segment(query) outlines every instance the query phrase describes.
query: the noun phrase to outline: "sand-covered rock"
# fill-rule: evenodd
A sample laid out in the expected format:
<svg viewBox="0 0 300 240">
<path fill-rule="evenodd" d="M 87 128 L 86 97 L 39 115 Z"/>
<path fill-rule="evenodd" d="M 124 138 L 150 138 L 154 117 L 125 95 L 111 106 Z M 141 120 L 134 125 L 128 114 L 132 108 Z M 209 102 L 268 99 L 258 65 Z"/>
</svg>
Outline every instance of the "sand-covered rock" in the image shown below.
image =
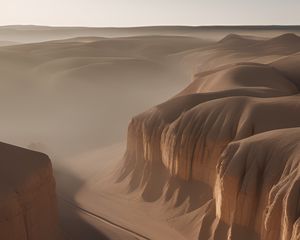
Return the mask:
<svg viewBox="0 0 300 240">
<path fill-rule="evenodd" d="M 193 210 L 198 211 L 190 225 L 198 219 L 196 239 L 259 239 L 276 240 L 299 239 L 300 220 L 299 203 L 300 120 L 299 63 L 298 55 L 293 55 L 270 64 L 241 63 L 227 65 L 212 71 L 197 74 L 191 84 L 175 97 L 133 118 L 128 129 L 127 149 L 124 159 L 124 165 L 120 172 L 119 181 L 129 178 L 129 191 L 139 190 L 144 201 L 164 201 L 169 204 L 172 199 L 178 202 L 188 202 L 192 208 L 188 208 L 179 215 L 183 216 Z M 294 42 L 298 45 L 299 37 L 288 34 L 267 41 L 274 46 Z M 221 41 L 231 45 L 233 41 L 245 41 L 245 39 L 232 35 Z M 198 190 L 194 187 L 195 183 L 199 185 Z M 194 191 L 199 191 L 196 197 Z"/>
<path fill-rule="evenodd" d="M 54 240 L 63 239 L 59 228 L 57 207 L 56 203 L 55 182 L 52 173 L 51 163 L 48 157 L 44 154 L 1 143 L 0 146 L 0 154 L 1 158 L 0 163 L 0 190 L 0 239 L 7 240 Z"/>
</svg>

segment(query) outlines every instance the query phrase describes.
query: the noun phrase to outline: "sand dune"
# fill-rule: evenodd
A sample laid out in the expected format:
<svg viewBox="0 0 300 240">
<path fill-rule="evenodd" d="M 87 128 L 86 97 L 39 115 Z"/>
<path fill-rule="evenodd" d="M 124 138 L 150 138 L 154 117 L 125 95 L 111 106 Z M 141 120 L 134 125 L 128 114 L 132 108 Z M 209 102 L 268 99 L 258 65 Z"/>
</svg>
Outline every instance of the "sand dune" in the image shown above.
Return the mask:
<svg viewBox="0 0 300 240">
<path fill-rule="evenodd" d="M 166 99 L 186 84 L 186 78 L 174 67 L 164 60 L 168 54 L 208 44 L 208 42 L 191 37 L 148 36 L 144 37 L 133 37 L 110 39 L 87 36 L 83 37 L 39 43 L 23 44 L 0 48 L 1 74 L 1 104 L 2 113 L 1 124 L 2 140 L 14 144 L 45 152 L 50 155 L 53 160 L 57 183 L 58 195 L 63 232 L 72 239 L 83 239 L 87 237 L 91 239 L 107 238 L 118 239 L 136 239 L 135 235 L 94 217 L 79 209 L 75 201 L 74 206 L 64 203 L 64 198 L 74 201 L 75 193 L 85 184 L 81 181 L 88 178 L 83 173 L 89 174 L 92 165 L 86 165 L 87 171 L 75 176 L 69 176 L 68 172 L 75 166 L 75 171 L 82 169 L 82 158 L 88 161 L 94 149 L 101 149 L 97 153 L 103 155 L 102 149 L 123 140 L 130 117 L 145 109 Z M 93 163 L 102 165 L 98 169 L 103 169 L 109 156 Z M 123 155 L 120 151 L 118 156 L 114 156 L 116 160 Z M 57 238 L 48 234 L 52 239 Z"/>
<path fill-rule="evenodd" d="M 297 87 L 288 79 L 275 69 L 270 66 L 261 64 L 245 63 L 239 63 L 241 64 L 236 64 L 206 75 L 201 74 L 196 76 L 192 84 L 185 90 L 180 94 L 186 94 L 186 92 L 192 93 L 205 92 L 209 92 L 229 90 L 235 89 L 246 90 L 256 89 L 257 90 L 261 89 L 266 91 L 281 92 L 288 95 L 297 93 Z"/>
<path fill-rule="evenodd" d="M 266 55 L 267 54 L 273 53 L 286 54 L 290 54 L 299 51 L 300 47 L 300 38 L 297 34 L 287 33 L 270 39 L 266 39 L 262 40 L 258 39 L 254 39 L 250 37 L 237 35 L 235 34 L 231 34 L 227 36 L 223 39 L 219 41 L 219 46 L 222 48 L 238 50 L 242 50 L 243 52 L 252 51 L 262 51 L 262 54 Z"/>
<path fill-rule="evenodd" d="M 182 77 L 178 71 L 163 60 L 167 54 L 190 48 L 198 47 L 208 43 L 195 38 L 181 37 L 148 36 L 148 37 L 133 37 L 110 39 L 97 38 L 87 42 L 85 38 L 20 45 L 0 48 L 0 58 L 3 68 L 4 83 L 2 99 L 11 102 L 10 110 L 3 105 L 3 112 L 7 117 L 2 118 L 4 140 L 25 147 L 36 142 L 41 142 L 46 145 L 49 154 L 54 155 L 53 159 L 67 155 L 71 155 L 91 149 L 108 145 L 120 141 L 124 138 L 126 127 L 131 117 L 144 109 L 165 99 L 186 84 L 186 78 Z M 30 129 L 36 129 L 36 133 L 24 133 L 24 122 L 28 126 L 35 125 Z M 27 108 L 27 115 L 21 119 L 17 117 L 23 108 Z M 9 133 L 12 125 L 20 127 L 16 132 L 17 136 Z M 57 133 L 62 136 L 58 142 L 52 134 Z M 10 95 L 8 91 L 21 92 L 16 96 Z M 114 127 L 106 128 L 112 121 L 115 121 Z M 58 125 L 69 127 L 59 130 Z M 83 129 L 77 133 L 72 129 Z M 12 124 L 11 116 L 15 116 Z M 85 144 L 79 139 L 85 139 Z M 112 112 L 111 108 L 118 109 Z M 69 144 L 69 140 L 75 144 Z M 170 41 L 174 43 L 170 45 Z"/>
<path fill-rule="evenodd" d="M 20 44 L 0 47 L 0 59 L 1 85 L 0 93 L 2 115 L 0 127 L 3 141 L 44 152 L 50 155 L 53 163 L 57 187 L 61 228 L 67 239 L 117 239 L 197 240 L 212 239 L 299 239 L 298 200 L 298 169 L 300 133 L 299 97 L 300 82 L 299 59 L 299 27 L 158 27 L 125 29 L 61 28 L 30 26 L 8 26 L 0 28 L 0 36 L 3 41 L 15 41 Z M 25 182 L 28 176 L 37 176 L 44 166 L 50 183 L 49 160 L 37 153 L 10 147 L 16 153 L 22 154 L 32 168 L 25 168 L 10 177 L 10 166 L 3 160 L 3 181 L 15 182 L 11 189 L 19 188 L 18 180 Z M 33 230 L 31 239 L 60 239 L 55 216 L 55 203 L 52 184 L 46 191 L 54 197 L 44 201 L 45 193 L 34 209 L 31 217 L 55 235 L 42 236 Z M 34 211 L 49 214 L 51 223 L 37 217 Z M 33 178 L 32 187 L 44 178 Z M 127 146 L 124 140 L 128 122 Z M 33 160 L 41 157 L 41 166 Z M 9 223 L 8 234 L 14 225 Z M 0 153 L 6 153 L 0 146 Z M 5 192 L 3 199 L 10 195 Z M 51 207 L 39 207 L 44 204 Z"/>
<path fill-rule="evenodd" d="M 272 63 L 271 65 L 277 69 L 279 71 L 295 85 L 298 89 L 299 91 L 300 85 L 298 64 L 300 59 L 300 54 L 293 54 L 293 55 L 286 57 Z"/>
<path fill-rule="evenodd" d="M 200 72 L 210 71 L 222 66 L 244 62 L 250 62 L 268 64 L 273 62 L 277 59 L 298 53 L 300 49 L 300 37 L 295 34 L 288 33 L 271 38 L 255 38 L 245 35 L 230 34 L 218 41 L 207 46 L 204 46 L 198 49 L 189 50 L 174 54 L 171 58 L 184 64 L 186 69 L 187 69 L 193 74 Z"/>
<path fill-rule="evenodd" d="M 4 46 L 18 45 L 19 43 L 18 42 L 8 41 L 0 41 L 0 45 L 1 47 Z"/>
<path fill-rule="evenodd" d="M 136 36 L 158 35 L 169 36 L 189 36 L 200 37 L 208 39 L 219 39 L 230 33 L 245 35 L 253 35 L 271 37 L 282 34 L 287 32 L 300 33 L 299 26 L 201 26 L 197 27 L 187 26 L 156 26 L 144 27 L 122 28 L 96 28 L 74 27 L 58 27 L 36 26 L 25 25 L 23 26 L 2 26 L 0 29 L 0 37 L 4 40 L 28 43 L 29 42 L 36 42 L 61 39 L 83 37 L 89 36 L 102 37 L 113 37 Z"/>
</svg>

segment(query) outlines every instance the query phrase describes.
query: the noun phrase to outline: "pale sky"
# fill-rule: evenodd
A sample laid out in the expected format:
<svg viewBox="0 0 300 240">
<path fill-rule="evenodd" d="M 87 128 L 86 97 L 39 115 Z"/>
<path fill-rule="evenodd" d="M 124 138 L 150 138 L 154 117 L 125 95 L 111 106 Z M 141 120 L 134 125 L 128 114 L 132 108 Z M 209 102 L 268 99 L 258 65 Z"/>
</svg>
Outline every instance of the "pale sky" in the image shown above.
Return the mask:
<svg viewBox="0 0 300 240">
<path fill-rule="evenodd" d="M 300 0 L 205 0 L 102 0 L 0 0 L 0 25 L 32 24 L 37 25 L 68 26 L 97 26 L 101 27 L 112 26 L 135 26 L 158 25 L 261 25 L 275 25 L 279 24 L 284 25 L 300 25 Z"/>
</svg>

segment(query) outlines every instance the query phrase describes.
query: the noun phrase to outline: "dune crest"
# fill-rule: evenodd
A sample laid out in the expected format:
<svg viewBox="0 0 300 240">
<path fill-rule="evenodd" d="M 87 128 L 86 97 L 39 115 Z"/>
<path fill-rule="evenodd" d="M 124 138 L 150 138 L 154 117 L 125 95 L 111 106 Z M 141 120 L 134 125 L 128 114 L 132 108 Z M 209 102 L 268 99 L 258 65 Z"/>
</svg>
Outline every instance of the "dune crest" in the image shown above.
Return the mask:
<svg viewBox="0 0 300 240">
<path fill-rule="evenodd" d="M 188 201 L 188 207 L 178 215 L 173 217 L 171 222 L 195 211 L 198 212 L 191 222 L 197 230 L 190 239 L 257 239 L 274 240 L 299 239 L 300 234 L 299 193 L 300 130 L 299 73 L 299 57 L 292 55 L 270 64 L 242 63 L 227 65 L 205 73 L 196 74 L 193 82 L 175 97 L 133 118 L 128 128 L 127 145 L 123 166 L 120 170 L 118 181 L 129 180 L 129 191 L 139 191 L 143 200 L 148 202 L 161 201 L 168 205 L 175 201 L 174 208 Z M 273 43 L 288 44 L 299 40 L 296 35 L 287 34 L 267 41 Z M 231 34 L 230 36 L 222 40 L 222 44 L 246 40 Z M 179 229 L 184 232 L 182 225 Z"/>
</svg>

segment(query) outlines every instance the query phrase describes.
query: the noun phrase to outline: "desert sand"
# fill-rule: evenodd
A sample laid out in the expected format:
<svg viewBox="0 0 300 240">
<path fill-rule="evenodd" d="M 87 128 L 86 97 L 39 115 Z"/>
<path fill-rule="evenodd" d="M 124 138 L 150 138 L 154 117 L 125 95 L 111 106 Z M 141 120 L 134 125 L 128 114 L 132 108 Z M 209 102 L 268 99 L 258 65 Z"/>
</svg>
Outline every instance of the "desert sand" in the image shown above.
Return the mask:
<svg viewBox="0 0 300 240">
<path fill-rule="evenodd" d="M 37 221 L 46 229 L 54 228 L 52 239 L 112 239 L 203 240 L 252 239 L 283 240 L 300 238 L 298 206 L 298 170 L 300 135 L 299 93 L 300 85 L 300 27 L 157 27 L 122 29 L 74 28 L 61 28 L 30 26 L 8 26 L 0 28 L 0 42 L 1 101 L 1 141 L 46 153 L 52 161 L 56 187 L 55 198 L 52 171 L 48 156 L 31 151 L 9 146 L 10 151 L 20 154 L 26 162 L 14 163 L 18 165 L 25 164 L 19 171 L 14 172 L 6 159 L 15 159 L 4 152 L 1 169 L 4 182 L 10 182 L 11 191 L 31 192 L 21 184 L 28 181 L 28 188 L 41 195 L 33 211 L 48 210 L 41 214 L 52 216 L 49 221 L 30 219 L 33 223 Z M 44 180 L 39 174 L 48 179 L 52 200 L 37 191 L 35 185 Z M 9 222 L 8 227 L 0 226 L 0 237 L 5 228 L 10 239 L 23 239 L 10 235 L 14 224 Z M 0 209 L 8 209 L 4 204 L 10 195 L 3 191 Z M 48 239 L 33 231 L 26 239 Z M 44 165 L 49 174 L 39 173 Z M 9 205 L 9 209 L 19 209 L 13 205 Z M 59 221 L 54 213 L 59 211 Z"/>
</svg>

